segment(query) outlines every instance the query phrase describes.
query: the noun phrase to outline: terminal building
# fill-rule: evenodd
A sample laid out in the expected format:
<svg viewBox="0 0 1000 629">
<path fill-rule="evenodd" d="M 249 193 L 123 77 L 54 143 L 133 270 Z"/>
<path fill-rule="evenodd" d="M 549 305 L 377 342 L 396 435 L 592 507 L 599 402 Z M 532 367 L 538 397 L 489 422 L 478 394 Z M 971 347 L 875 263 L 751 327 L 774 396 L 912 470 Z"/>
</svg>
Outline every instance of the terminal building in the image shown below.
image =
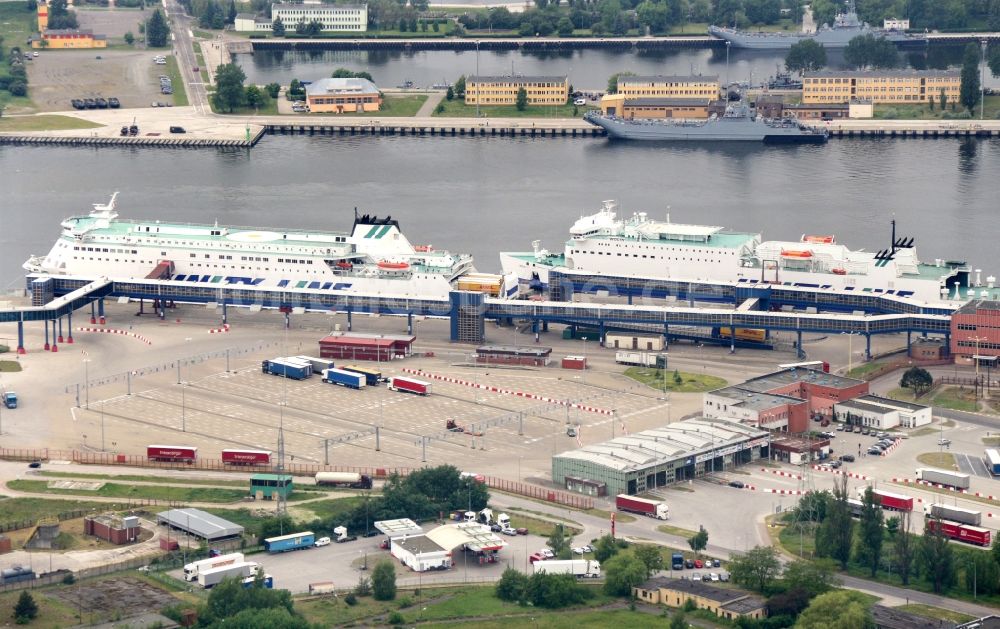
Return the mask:
<svg viewBox="0 0 1000 629">
<path fill-rule="evenodd" d="M 528 105 L 543 106 L 561 106 L 567 103 L 569 96 L 569 82 L 567 76 L 511 76 L 469 76 L 466 81 L 465 105 L 474 105 L 493 106 L 497 105 L 510 106 L 516 105 L 518 92 L 523 88 L 526 93 Z"/>
<path fill-rule="evenodd" d="M 917 70 L 882 69 L 878 70 L 817 71 L 803 75 L 803 103 L 847 103 L 860 99 L 878 103 L 926 103 L 929 99 L 938 104 L 943 90 L 948 102 L 955 103 L 959 100 L 961 82 L 959 70 Z"/>
<path fill-rule="evenodd" d="M 374 334 L 337 331 L 319 340 L 319 357 L 330 359 L 344 359 L 374 361 L 386 361 L 404 358 L 412 354 L 412 346 L 417 337 L 409 335 Z"/>
<path fill-rule="evenodd" d="M 701 477 L 706 474 L 769 458 L 769 432 L 732 422 L 697 418 L 674 423 L 558 454 L 552 458 L 552 481 L 570 491 L 601 497 L 622 494 L 638 494 L 674 483 Z"/>
<path fill-rule="evenodd" d="M 834 419 L 848 424 L 883 430 L 899 427 L 912 428 L 928 425 L 932 422 L 932 408 L 928 406 L 871 395 L 865 395 L 854 399 L 836 403 L 833 409 Z"/>
<path fill-rule="evenodd" d="M 381 93 L 374 83 L 364 78 L 325 78 L 309 84 L 306 89 L 306 102 L 311 113 L 337 113 L 335 114 L 366 112 L 376 112 L 380 110 L 382 103 Z"/>
<path fill-rule="evenodd" d="M 325 4 L 317 1 L 307 2 L 298 3 L 276 3 L 271 5 L 271 19 L 262 18 L 249 14 L 237 14 L 233 29 L 240 32 L 272 32 L 274 20 L 280 19 L 287 31 L 294 31 L 296 24 L 318 22 L 322 25 L 322 31 L 363 32 L 367 30 L 368 16 L 367 5 Z"/>
<path fill-rule="evenodd" d="M 956 361 L 965 364 L 971 364 L 975 359 L 983 365 L 992 365 L 1000 353 L 1000 301 L 977 299 L 965 304 L 952 315 L 950 349 Z"/>
</svg>

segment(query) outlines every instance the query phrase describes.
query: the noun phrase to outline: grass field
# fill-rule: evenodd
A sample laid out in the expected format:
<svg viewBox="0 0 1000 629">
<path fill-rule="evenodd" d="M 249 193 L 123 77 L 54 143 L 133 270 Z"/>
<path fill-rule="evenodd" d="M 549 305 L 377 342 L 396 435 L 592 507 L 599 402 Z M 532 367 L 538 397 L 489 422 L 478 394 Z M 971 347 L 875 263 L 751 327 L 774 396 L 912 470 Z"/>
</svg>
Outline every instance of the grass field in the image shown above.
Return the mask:
<svg viewBox="0 0 1000 629">
<path fill-rule="evenodd" d="M 682 537 L 686 539 L 694 536 L 698 532 L 696 531 L 665 524 L 657 526 L 657 530 L 663 533 Z"/>
<path fill-rule="evenodd" d="M 593 509 L 585 510 L 584 513 L 603 518 L 609 521 L 612 513 L 613 512 L 595 508 Z M 636 521 L 636 517 L 625 513 L 615 512 L 615 518 L 618 523 L 628 523 Z"/>
<path fill-rule="evenodd" d="M 7 116 L 0 118 L 0 132 L 28 131 L 40 131 L 63 130 L 96 128 L 103 125 L 72 117 L 57 115 L 40 115 L 36 116 L 11 117 Z"/>
<path fill-rule="evenodd" d="M 0 36 L 3 40 L 3 58 L 0 62 L 0 76 L 9 76 L 9 56 L 10 48 L 16 45 L 21 47 L 23 51 L 28 50 L 24 43 L 32 33 L 37 30 L 36 25 L 35 12 L 26 10 L 25 2 L 0 2 Z M 28 97 L 14 97 L 6 89 L 0 89 L 0 107 L 5 107 L 10 114 L 12 111 L 32 108 L 33 104 Z M 29 95 L 30 93 L 30 71 L 29 73 Z"/>
<path fill-rule="evenodd" d="M 980 120 L 980 109 L 978 102 L 972 115 L 963 115 L 965 108 L 957 104 L 953 112 L 951 102 L 943 113 L 940 107 L 936 97 L 933 110 L 926 104 L 879 105 L 875 106 L 874 117 L 878 119 L 907 119 L 940 120 L 944 123 L 973 124 Z M 993 95 L 984 97 L 985 119 L 994 120 L 1000 117 L 1000 95 Z"/>
<path fill-rule="evenodd" d="M 107 503 L 72 500 L 20 497 L 13 497 L 0 501 L 0 524 L 5 524 L 27 520 L 32 520 L 57 516 L 58 514 L 90 509 L 105 510 L 110 510 L 115 506 Z"/>
<path fill-rule="evenodd" d="M 0 360 L 0 372 L 8 372 L 6 373 L 20 372 L 22 369 L 21 365 L 19 361 Z"/>
<path fill-rule="evenodd" d="M 974 617 L 962 613 L 921 604 L 914 603 L 897 607 L 896 609 L 928 618 L 943 620 L 956 624 L 960 624 L 975 620 Z"/>
<path fill-rule="evenodd" d="M 262 115 L 278 115 L 277 100 L 270 98 L 265 91 L 264 95 L 264 105 L 256 109 L 250 107 L 244 106 L 236 108 L 231 112 L 227 110 L 219 111 L 209 93 L 209 102 L 213 112 L 228 115 L 239 116 Z"/>
<path fill-rule="evenodd" d="M 236 487 L 245 488 L 249 485 L 247 481 L 231 480 L 215 480 L 152 476 L 153 475 L 113 475 L 90 473 L 80 473 L 58 472 L 47 470 L 37 471 L 38 476 L 73 479 L 91 479 L 111 481 L 132 481 L 139 482 L 172 483 L 187 485 L 204 485 L 222 487 Z"/>
<path fill-rule="evenodd" d="M 298 507 L 298 509 L 311 511 L 316 517 L 323 520 L 340 518 L 345 516 L 351 511 L 358 506 L 364 504 L 364 498 L 360 496 L 351 496 L 340 498 L 309 502 Z"/>
<path fill-rule="evenodd" d="M 934 395 L 930 403 L 935 406 L 961 411 L 974 412 L 979 408 L 973 391 L 954 387 L 945 387 Z"/>
<path fill-rule="evenodd" d="M 549 521 L 535 518 L 515 513 L 510 513 L 512 528 L 527 528 L 531 534 L 545 537 L 549 537 L 553 532 L 557 524 Z M 581 528 L 574 527 L 568 524 L 563 524 L 565 534 L 570 537 L 575 536 L 582 532 Z"/>
<path fill-rule="evenodd" d="M 479 110 L 481 118 L 580 118 L 587 110 L 587 106 L 577 107 L 571 103 L 563 106 L 528 106 L 521 112 L 514 106 L 481 106 Z M 436 112 L 432 115 L 439 117 L 455 117 L 476 118 L 476 105 L 466 105 L 463 100 L 457 98 L 451 101 L 443 100 L 444 111 L 440 113 Z"/>
<path fill-rule="evenodd" d="M 1000 446 L 1000 436 L 990 436 L 982 438 L 982 443 L 987 446 L 992 447 Z"/>
<path fill-rule="evenodd" d="M 106 483 L 99 489 L 94 491 L 67 489 L 52 489 L 47 486 L 49 481 L 23 480 L 13 480 L 6 484 L 11 489 L 27 492 L 60 495 L 93 496 L 129 499 L 149 499 L 184 502 L 230 503 L 238 501 L 247 496 L 247 490 L 208 488 L 201 488 L 141 485 L 131 485 L 116 483 Z"/>
<path fill-rule="evenodd" d="M 675 371 L 641 367 L 631 367 L 625 370 L 624 375 L 657 390 L 664 390 L 672 392 L 703 392 L 717 389 L 727 386 L 727 381 L 721 378 L 704 374 L 696 374 L 684 372 L 676 372 L 682 382 L 678 384 L 675 378 Z"/>
<path fill-rule="evenodd" d="M 849 377 L 860 379 L 864 379 L 865 375 L 877 370 L 883 365 L 874 361 L 865 363 L 853 367 L 845 374 Z"/>
<path fill-rule="evenodd" d="M 189 103 L 186 91 L 186 87 L 178 66 L 175 56 L 171 55 L 166 57 L 166 65 L 165 67 L 166 75 L 170 77 L 173 91 L 173 101 L 175 106 L 187 106 Z"/>
<path fill-rule="evenodd" d="M 78 610 L 62 601 L 55 598 L 44 595 L 44 590 L 34 591 L 34 599 L 38 607 L 38 616 L 27 626 L 45 629 L 75 626 L 79 624 Z M 13 614 L 14 605 L 22 592 L 15 590 L 0 594 L 0 622 L 6 627 L 16 626 L 16 621 Z"/>
<path fill-rule="evenodd" d="M 959 470 L 954 455 L 946 452 L 930 452 L 917 455 L 917 461 L 926 465 L 942 469 L 955 470 Z"/>
</svg>

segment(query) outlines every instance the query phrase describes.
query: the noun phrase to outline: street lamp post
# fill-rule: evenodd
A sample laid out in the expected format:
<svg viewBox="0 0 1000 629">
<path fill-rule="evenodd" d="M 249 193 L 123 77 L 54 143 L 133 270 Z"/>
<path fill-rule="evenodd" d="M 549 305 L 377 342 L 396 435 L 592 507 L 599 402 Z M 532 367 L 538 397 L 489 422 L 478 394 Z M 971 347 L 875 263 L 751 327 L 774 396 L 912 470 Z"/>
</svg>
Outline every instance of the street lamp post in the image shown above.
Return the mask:
<svg viewBox="0 0 1000 629">
<path fill-rule="evenodd" d="M 85 387 L 85 408 L 89 410 L 89 366 L 90 358 L 84 358 L 85 376 L 84 389 Z"/>
<path fill-rule="evenodd" d="M 730 76 L 729 74 L 729 70 L 730 52 L 731 42 L 727 40 L 725 46 L 726 44 L 726 87 L 728 88 Z"/>
<path fill-rule="evenodd" d="M 980 119 L 984 120 L 984 102 L 985 88 L 984 84 L 985 80 L 985 71 L 987 47 L 988 41 L 984 38 L 981 42 L 981 51 L 982 51 L 980 63 L 981 76 L 980 79 L 981 103 L 981 112 Z"/>
<path fill-rule="evenodd" d="M 476 118 L 478 119 L 480 115 L 480 107 L 481 91 L 477 86 L 476 99 Z M 476 76 L 478 82 L 479 72 L 479 58 L 480 42 L 478 39 L 476 42 Z M 465 87 L 468 89 L 468 86 Z"/>
</svg>

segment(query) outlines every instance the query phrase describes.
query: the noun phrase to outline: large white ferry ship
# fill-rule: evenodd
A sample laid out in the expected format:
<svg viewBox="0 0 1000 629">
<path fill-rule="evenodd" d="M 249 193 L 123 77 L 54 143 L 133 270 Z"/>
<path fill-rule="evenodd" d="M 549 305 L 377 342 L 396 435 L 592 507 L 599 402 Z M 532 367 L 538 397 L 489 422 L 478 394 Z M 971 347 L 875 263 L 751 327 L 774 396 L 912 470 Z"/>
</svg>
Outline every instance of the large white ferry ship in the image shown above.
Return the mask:
<svg viewBox="0 0 1000 629">
<path fill-rule="evenodd" d="M 618 219 L 615 201 L 605 201 L 599 212 L 578 219 L 570 229 L 570 237 L 561 253 L 550 253 L 535 240 L 532 252 L 500 252 L 503 273 L 516 273 L 519 282 L 540 291 L 547 286 L 549 271 L 556 269 L 569 274 L 668 280 L 716 282 L 756 285 L 779 285 L 848 293 L 872 293 L 934 303 L 967 296 L 971 271 L 965 262 L 937 260 L 932 264 L 919 263 L 912 239 L 893 237 L 891 248 L 876 252 L 855 251 L 837 243 L 834 236 L 804 236 L 798 241 L 764 241 L 759 233 L 725 231 L 723 227 L 677 223 L 650 219 L 646 213 L 637 213 L 626 219 Z"/>
<path fill-rule="evenodd" d="M 445 298 L 456 278 L 474 269 L 471 256 L 438 251 L 429 246 L 413 246 L 401 232 L 397 220 L 356 214 L 351 233 L 238 227 L 119 219 L 116 209 L 117 191 L 108 204 L 95 204 L 90 214 L 64 219 L 59 239 L 46 256 L 33 256 L 22 266 L 30 272 L 55 275 L 107 277 L 113 279 L 160 279 L 205 284 L 306 289 L 370 295 Z"/>
</svg>

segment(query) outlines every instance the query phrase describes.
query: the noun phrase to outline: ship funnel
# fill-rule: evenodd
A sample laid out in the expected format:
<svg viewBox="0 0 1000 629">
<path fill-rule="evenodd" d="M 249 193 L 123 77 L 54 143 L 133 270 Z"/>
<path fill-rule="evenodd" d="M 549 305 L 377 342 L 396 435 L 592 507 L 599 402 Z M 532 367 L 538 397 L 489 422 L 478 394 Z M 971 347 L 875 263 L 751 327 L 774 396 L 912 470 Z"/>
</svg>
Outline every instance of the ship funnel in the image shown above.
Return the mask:
<svg viewBox="0 0 1000 629">
<path fill-rule="evenodd" d="M 987 299 L 989 295 L 989 293 L 987 290 L 984 290 L 980 291 L 980 297 L 983 299 Z"/>
<path fill-rule="evenodd" d="M 646 221 L 647 213 L 645 212 L 640 212 L 639 211 L 638 216 L 640 222 L 644 222 Z"/>
<path fill-rule="evenodd" d="M 533 240 L 532 243 L 533 253 L 537 256 L 540 246 L 540 240 Z"/>
<path fill-rule="evenodd" d="M 995 287 L 996 277 L 991 275 L 987 277 L 987 286 L 989 289 L 993 289 Z"/>
<path fill-rule="evenodd" d="M 942 267 L 943 265 L 943 259 L 935 259 L 935 266 L 938 267 Z"/>
<path fill-rule="evenodd" d="M 940 292 L 940 293 L 942 300 L 946 300 L 949 296 L 950 294 L 950 290 L 946 287 L 941 287 Z"/>
<path fill-rule="evenodd" d="M 978 287 L 982 285 L 981 276 L 982 270 L 980 269 L 975 269 L 975 286 Z"/>
</svg>

